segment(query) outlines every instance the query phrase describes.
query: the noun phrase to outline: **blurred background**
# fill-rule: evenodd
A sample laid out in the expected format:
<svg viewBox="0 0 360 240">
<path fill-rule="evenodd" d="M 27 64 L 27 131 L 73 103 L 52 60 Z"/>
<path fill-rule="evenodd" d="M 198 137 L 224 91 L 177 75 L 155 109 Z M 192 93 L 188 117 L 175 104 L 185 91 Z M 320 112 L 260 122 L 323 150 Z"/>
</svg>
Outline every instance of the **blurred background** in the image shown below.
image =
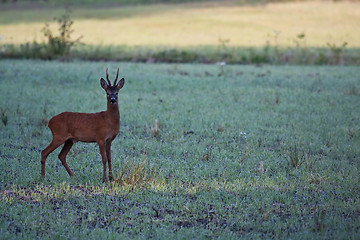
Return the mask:
<svg viewBox="0 0 360 240">
<path fill-rule="evenodd" d="M 0 4 L 0 37 L 1 57 L 12 58 L 41 58 L 46 59 L 59 58 L 72 59 L 137 61 L 146 62 L 194 62 L 259 63 L 330 64 L 358 64 L 360 40 L 360 1 L 336 1 L 244 0 L 203 1 L 175 0 L 86 0 L 72 1 L 50 0 L 2 0 Z"/>
</svg>

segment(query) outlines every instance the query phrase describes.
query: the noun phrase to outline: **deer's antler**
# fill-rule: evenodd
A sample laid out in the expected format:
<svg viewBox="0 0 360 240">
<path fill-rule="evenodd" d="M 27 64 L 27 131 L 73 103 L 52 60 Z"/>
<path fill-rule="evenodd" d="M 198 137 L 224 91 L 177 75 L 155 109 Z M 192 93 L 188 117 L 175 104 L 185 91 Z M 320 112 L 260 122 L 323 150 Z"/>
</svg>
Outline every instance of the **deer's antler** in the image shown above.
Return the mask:
<svg viewBox="0 0 360 240">
<path fill-rule="evenodd" d="M 111 82 L 109 81 L 108 68 L 106 68 L 106 76 L 109 87 L 111 86 Z"/>
<path fill-rule="evenodd" d="M 117 70 L 117 74 L 114 82 L 114 86 L 116 86 L 116 83 L 118 78 L 119 72 L 119 67 Z"/>
</svg>

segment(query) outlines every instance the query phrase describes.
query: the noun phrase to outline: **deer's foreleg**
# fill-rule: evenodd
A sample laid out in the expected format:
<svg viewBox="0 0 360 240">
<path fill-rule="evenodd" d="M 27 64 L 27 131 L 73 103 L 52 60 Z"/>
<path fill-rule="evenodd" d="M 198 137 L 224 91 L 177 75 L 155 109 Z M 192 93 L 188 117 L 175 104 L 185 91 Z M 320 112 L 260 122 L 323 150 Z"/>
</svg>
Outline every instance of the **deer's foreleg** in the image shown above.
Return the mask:
<svg viewBox="0 0 360 240">
<path fill-rule="evenodd" d="M 111 141 L 107 141 L 106 148 L 106 152 L 108 165 L 109 171 L 109 180 L 112 181 L 113 179 L 112 173 L 111 160 Z"/>
</svg>

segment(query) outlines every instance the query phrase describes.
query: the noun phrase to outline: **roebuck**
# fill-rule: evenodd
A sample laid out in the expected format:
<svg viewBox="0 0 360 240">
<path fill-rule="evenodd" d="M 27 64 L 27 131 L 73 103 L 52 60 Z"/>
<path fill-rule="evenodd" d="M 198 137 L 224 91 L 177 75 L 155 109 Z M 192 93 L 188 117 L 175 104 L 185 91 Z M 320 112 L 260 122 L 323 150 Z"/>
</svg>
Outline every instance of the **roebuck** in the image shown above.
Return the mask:
<svg viewBox="0 0 360 240">
<path fill-rule="evenodd" d="M 120 116 L 118 102 L 118 92 L 123 86 L 125 81 L 123 77 L 117 84 L 119 72 L 119 68 L 113 86 L 109 80 L 108 71 L 106 68 L 106 73 L 107 83 L 102 77 L 100 80 L 101 87 L 104 89 L 107 95 L 107 109 L 108 110 L 96 113 L 84 113 L 64 112 L 51 118 L 48 124 L 53 136 L 51 143 L 41 152 L 41 177 L 44 178 L 45 174 L 45 162 L 48 155 L 63 143 L 64 145 L 58 157 L 71 178 L 73 174 L 67 164 L 66 157 L 73 144 L 79 141 L 84 142 L 96 142 L 99 147 L 103 165 L 103 181 L 107 183 L 106 170 L 106 163 L 108 163 L 110 181 L 113 179 L 111 165 L 111 144 L 119 132 Z"/>
</svg>

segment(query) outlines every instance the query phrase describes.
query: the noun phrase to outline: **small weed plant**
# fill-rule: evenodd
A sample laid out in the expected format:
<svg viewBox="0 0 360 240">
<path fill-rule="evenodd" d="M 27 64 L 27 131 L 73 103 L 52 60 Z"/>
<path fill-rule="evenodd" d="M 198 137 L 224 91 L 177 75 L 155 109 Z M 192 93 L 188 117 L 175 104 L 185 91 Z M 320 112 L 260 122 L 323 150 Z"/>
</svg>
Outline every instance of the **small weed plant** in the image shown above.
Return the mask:
<svg viewBox="0 0 360 240">
<path fill-rule="evenodd" d="M 55 35 L 50 28 L 49 24 L 45 24 L 41 31 L 47 39 L 46 47 L 47 51 L 50 56 L 63 56 L 69 54 L 71 47 L 75 45 L 80 43 L 81 36 L 75 40 L 71 40 L 71 34 L 75 31 L 71 28 L 74 23 L 70 18 L 70 14 L 67 12 L 59 18 L 54 18 L 57 22 L 59 26 L 58 31 L 58 35 Z"/>
<path fill-rule="evenodd" d="M 316 206 L 313 211 L 314 228 L 313 231 L 316 232 L 321 232 L 325 230 L 325 223 L 324 223 L 326 218 L 326 214 L 325 210 L 318 206 Z"/>
<path fill-rule="evenodd" d="M 288 159 L 289 163 L 292 168 L 298 168 L 303 164 L 305 159 L 305 155 L 304 151 L 299 150 L 297 145 L 296 145 L 289 147 L 289 150 L 287 151 Z"/>
<path fill-rule="evenodd" d="M 6 110 L 2 109 L 0 109 L 0 116 L 1 120 L 5 127 L 7 125 L 8 121 L 8 117 L 7 115 Z"/>
<path fill-rule="evenodd" d="M 349 43 L 345 42 L 340 45 L 339 46 L 333 43 L 327 43 L 327 45 L 330 50 L 331 54 L 333 57 L 333 63 L 336 64 L 342 64 L 344 60 L 343 59 L 344 51 L 346 47 L 348 44 Z"/>
<path fill-rule="evenodd" d="M 83 37 L 81 36 L 74 40 L 73 41 L 71 36 L 74 32 L 72 27 L 75 21 L 71 20 L 69 11 L 67 11 L 59 18 L 53 18 L 59 25 L 57 34 L 51 30 L 50 24 L 46 23 L 44 27 L 41 30 L 46 40 L 45 42 L 40 43 L 34 40 L 33 42 L 27 42 L 18 46 L 12 45 L 13 44 L 1 46 L 1 52 L 2 56 L 10 58 L 18 58 L 43 59 L 56 59 L 65 57 L 69 56 L 71 48 L 77 45 L 81 44 L 80 39 Z"/>
</svg>

